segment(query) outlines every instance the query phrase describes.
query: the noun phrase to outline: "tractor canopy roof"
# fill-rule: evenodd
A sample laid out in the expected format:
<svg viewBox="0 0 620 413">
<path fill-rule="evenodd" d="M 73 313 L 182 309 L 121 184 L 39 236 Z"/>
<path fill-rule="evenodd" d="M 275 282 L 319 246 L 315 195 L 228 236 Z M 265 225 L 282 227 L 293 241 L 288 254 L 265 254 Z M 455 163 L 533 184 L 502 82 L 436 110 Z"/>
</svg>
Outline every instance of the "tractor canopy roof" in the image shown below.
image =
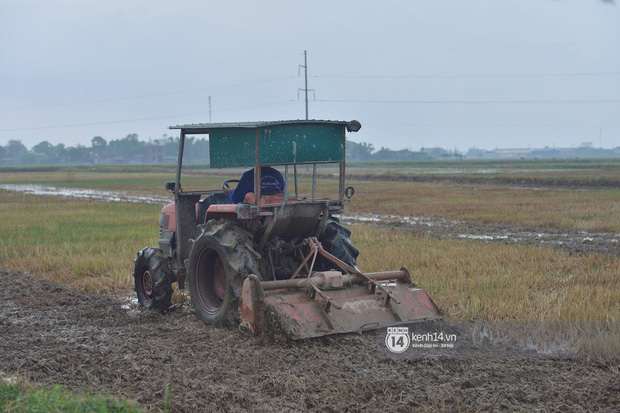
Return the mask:
<svg viewBox="0 0 620 413">
<path fill-rule="evenodd" d="M 343 163 L 345 159 L 345 130 L 355 132 L 361 128 L 361 124 L 357 121 L 307 120 L 287 120 L 279 121 L 221 123 L 207 123 L 170 126 L 169 129 L 180 129 L 182 141 L 186 135 L 209 134 L 210 158 L 210 168 L 249 167 L 259 165 L 276 165 L 330 163 Z"/>
</svg>

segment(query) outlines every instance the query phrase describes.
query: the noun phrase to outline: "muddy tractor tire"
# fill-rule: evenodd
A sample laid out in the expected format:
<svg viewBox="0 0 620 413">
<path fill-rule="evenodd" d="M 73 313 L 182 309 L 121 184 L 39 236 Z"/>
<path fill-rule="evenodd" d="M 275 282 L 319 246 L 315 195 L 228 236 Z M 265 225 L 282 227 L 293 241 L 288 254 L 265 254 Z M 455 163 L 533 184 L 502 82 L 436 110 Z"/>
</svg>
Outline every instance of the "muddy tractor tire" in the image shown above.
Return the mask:
<svg viewBox="0 0 620 413">
<path fill-rule="evenodd" d="M 188 280 L 188 287 L 193 308 L 198 317 L 206 324 L 220 327 L 237 325 L 239 317 L 239 302 L 243 281 L 249 274 L 253 273 L 260 277 L 258 270 L 258 261 L 260 257 L 253 249 L 252 236 L 231 221 L 225 220 L 211 221 L 201 227 L 201 232 L 191 247 L 187 268 Z"/>
<path fill-rule="evenodd" d="M 138 300 L 143 307 L 157 311 L 164 314 L 171 306 L 172 289 L 171 282 L 166 276 L 164 269 L 164 261 L 162 251 L 156 248 L 148 247 L 138 252 L 135 262 L 134 272 L 135 288 Z"/>
<path fill-rule="evenodd" d="M 356 260 L 359 254 L 359 250 L 353 245 L 350 239 L 351 234 L 351 230 L 341 224 L 337 218 L 330 217 L 319 239 L 322 245 L 325 250 L 350 266 L 357 268 L 356 264 Z M 333 263 L 323 259 L 318 263 L 322 270 L 327 270 L 333 268 Z"/>
</svg>

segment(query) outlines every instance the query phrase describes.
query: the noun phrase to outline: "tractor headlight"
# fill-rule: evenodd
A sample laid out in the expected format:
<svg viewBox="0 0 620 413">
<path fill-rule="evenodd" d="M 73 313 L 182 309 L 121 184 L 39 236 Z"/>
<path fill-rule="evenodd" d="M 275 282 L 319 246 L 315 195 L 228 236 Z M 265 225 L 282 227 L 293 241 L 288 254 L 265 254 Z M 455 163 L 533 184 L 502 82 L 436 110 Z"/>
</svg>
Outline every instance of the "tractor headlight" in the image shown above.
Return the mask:
<svg viewBox="0 0 620 413">
<path fill-rule="evenodd" d="M 353 120 L 349 122 L 349 123 L 346 127 L 347 131 L 350 132 L 356 132 L 360 130 L 361 128 L 361 124 L 360 122 L 356 120 Z"/>
</svg>

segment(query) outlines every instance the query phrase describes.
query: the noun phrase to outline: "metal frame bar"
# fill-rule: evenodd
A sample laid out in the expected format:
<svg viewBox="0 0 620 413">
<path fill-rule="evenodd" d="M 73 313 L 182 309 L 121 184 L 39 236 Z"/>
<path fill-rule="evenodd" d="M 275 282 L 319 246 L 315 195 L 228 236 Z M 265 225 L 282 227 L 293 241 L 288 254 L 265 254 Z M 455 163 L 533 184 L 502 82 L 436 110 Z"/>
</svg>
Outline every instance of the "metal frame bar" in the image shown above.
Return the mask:
<svg viewBox="0 0 620 413">
<path fill-rule="evenodd" d="M 259 128 L 256 128 L 255 133 L 255 153 L 254 176 L 254 186 L 255 200 L 255 204 L 257 208 L 260 202 L 261 190 L 260 191 L 261 167 L 259 164 Z"/>
<path fill-rule="evenodd" d="M 315 201 L 316 197 L 316 171 L 317 163 L 313 164 L 312 181 L 312 201 Z"/>
<path fill-rule="evenodd" d="M 339 182 L 340 186 L 339 187 L 339 200 L 342 204 L 344 201 L 345 177 L 345 171 L 346 149 L 346 128 L 343 128 L 343 158 L 340 163 Z"/>
<path fill-rule="evenodd" d="M 175 217 L 177 232 L 177 251 L 178 266 L 179 270 L 184 268 L 182 249 L 182 243 L 178 241 L 178 240 L 182 239 L 182 231 L 181 214 L 179 210 L 180 206 L 180 192 L 182 192 L 181 183 L 181 175 L 183 160 L 185 137 L 185 130 L 181 128 L 180 135 L 178 157 L 174 194 L 175 202 Z"/>
<path fill-rule="evenodd" d="M 266 291 L 282 289 L 296 289 L 308 287 L 308 284 L 314 284 L 320 287 L 323 285 L 324 279 L 323 277 L 312 277 L 310 278 L 301 278 L 285 280 L 269 281 L 261 281 L 260 284 L 263 291 Z M 364 274 L 364 276 L 374 281 L 405 280 L 403 281 L 408 281 L 408 275 L 404 269 L 399 271 L 391 271 L 371 273 Z M 355 274 L 343 274 L 343 283 L 348 284 L 358 285 L 366 283 L 366 279 L 362 278 Z"/>
</svg>

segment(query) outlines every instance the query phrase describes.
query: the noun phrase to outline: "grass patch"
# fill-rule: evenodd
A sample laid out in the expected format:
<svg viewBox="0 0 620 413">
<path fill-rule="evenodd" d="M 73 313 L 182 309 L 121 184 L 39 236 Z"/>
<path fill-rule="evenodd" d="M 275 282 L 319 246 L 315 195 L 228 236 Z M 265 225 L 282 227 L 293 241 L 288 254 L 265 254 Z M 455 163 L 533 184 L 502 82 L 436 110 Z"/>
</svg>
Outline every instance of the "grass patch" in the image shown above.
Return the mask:
<svg viewBox="0 0 620 413">
<path fill-rule="evenodd" d="M 66 200 L 53 197 L 40 197 L 10 192 L 0 192 L 0 215 L 4 218 L 0 231 L 0 260 L 4 269 L 16 271 L 29 271 L 53 280 L 77 286 L 84 286 L 99 292 L 112 291 L 132 285 L 133 260 L 138 250 L 157 241 L 160 206 L 92 202 L 81 200 Z"/>
<path fill-rule="evenodd" d="M 138 413 L 143 411 L 136 403 L 106 395 L 74 394 L 64 390 L 59 384 L 51 388 L 38 389 L 35 385 L 24 383 L 10 383 L 0 381 L 0 411 L 7 413 L 43 413 L 66 412 L 85 413 L 95 412 L 106 413 L 110 412 L 127 413 Z"/>
<path fill-rule="evenodd" d="M 352 241 L 361 251 L 358 264 L 361 269 L 369 272 L 396 269 L 407 265 L 415 282 L 425 289 L 452 321 L 620 321 L 620 279 L 618 275 L 619 259 L 596 254 L 579 256 L 549 248 L 456 240 L 440 240 L 428 238 L 416 238 L 406 232 L 366 226 L 355 226 Z"/>
<path fill-rule="evenodd" d="M 522 228 L 548 228 L 602 232 L 620 232 L 620 189 L 594 190 L 567 190 L 512 188 L 507 186 L 443 183 L 367 182 L 348 181 L 356 187 L 356 194 L 347 208 L 348 212 L 391 214 L 409 216 L 421 216 L 509 225 Z"/>
</svg>

